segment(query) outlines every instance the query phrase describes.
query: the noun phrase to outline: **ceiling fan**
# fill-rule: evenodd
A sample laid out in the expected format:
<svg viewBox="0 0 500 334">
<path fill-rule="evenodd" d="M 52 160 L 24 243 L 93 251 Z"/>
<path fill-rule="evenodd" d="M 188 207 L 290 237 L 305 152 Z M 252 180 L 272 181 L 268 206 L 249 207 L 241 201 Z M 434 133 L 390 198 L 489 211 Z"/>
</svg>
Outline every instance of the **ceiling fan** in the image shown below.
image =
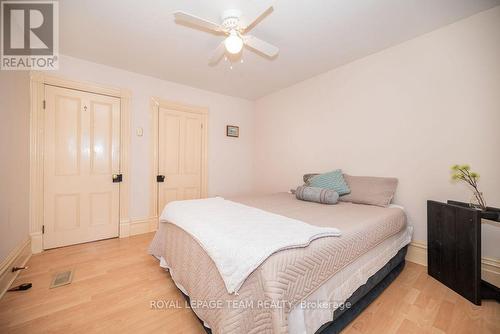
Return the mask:
<svg viewBox="0 0 500 334">
<path fill-rule="evenodd" d="M 182 11 L 177 11 L 173 13 L 177 22 L 178 22 L 203 28 L 219 34 L 227 36 L 219 45 L 215 50 L 210 58 L 209 63 L 211 65 L 217 64 L 227 50 L 230 54 L 236 55 L 240 53 L 244 45 L 257 52 L 270 58 L 275 57 L 279 51 L 277 47 L 251 35 L 245 34 L 252 29 L 265 17 L 273 11 L 273 7 L 271 6 L 262 11 L 256 16 L 248 20 L 243 17 L 241 11 L 234 9 L 224 11 L 221 17 L 221 25 Z"/>
</svg>

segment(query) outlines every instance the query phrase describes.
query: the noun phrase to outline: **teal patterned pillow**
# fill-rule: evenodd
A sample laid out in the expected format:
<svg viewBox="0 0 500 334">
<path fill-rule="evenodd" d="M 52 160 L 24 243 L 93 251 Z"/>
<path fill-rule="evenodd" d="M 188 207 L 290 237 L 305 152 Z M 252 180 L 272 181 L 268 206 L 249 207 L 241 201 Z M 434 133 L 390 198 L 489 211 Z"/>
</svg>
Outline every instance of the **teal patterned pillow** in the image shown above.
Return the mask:
<svg viewBox="0 0 500 334">
<path fill-rule="evenodd" d="M 316 175 L 312 177 L 307 181 L 309 186 L 322 188 L 335 190 L 340 196 L 350 193 L 350 190 L 345 180 L 344 179 L 342 171 L 339 169 L 327 173 Z"/>
</svg>

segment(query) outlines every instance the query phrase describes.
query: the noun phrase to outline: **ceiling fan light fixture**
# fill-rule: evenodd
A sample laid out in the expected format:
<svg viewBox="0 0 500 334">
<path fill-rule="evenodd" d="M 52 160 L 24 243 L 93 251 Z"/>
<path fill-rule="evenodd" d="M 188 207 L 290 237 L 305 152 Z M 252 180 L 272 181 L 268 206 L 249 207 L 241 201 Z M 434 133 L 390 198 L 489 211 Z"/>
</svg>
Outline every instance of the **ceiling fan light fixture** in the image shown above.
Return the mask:
<svg viewBox="0 0 500 334">
<path fill-rule="evenodd" d="M 235 30 L 232 30 L 227 38 L 225 39 L 224 44 L 227 51 L 232 54 L 238 54 L 242 49 L 243 45 L 243 41 L 240 36 L 239 36 Z"/>
<path fill-rule="evenodd" d="M 216 65 L 223 57 L 225 61 L 234 60 L 242 57 L 229 57 L 232 55 L 239 55 L 242 51 L 243 46 L 245 46 L 261 55 L 266 56 L 272 59 L 278 54 L 279 50 L 277 47 L 258 38 L 247 34 L 251 30 L 265 17 L 273 11 L 273 6 L 269 6 L 251 17 L 242 18 L 240 10 L 233 9 L 225 10 L 222 14 L 220 23 L 216 23 L 186 12 L 178 11 L 174 12 L 175 21 L 189 26 L 193 25 L 204 30 L 208 30 L 220 35 L 225 35 L 226 37 L 215 49 L 212 53 L 209 59 L 209 65 Z"/>
</svg>

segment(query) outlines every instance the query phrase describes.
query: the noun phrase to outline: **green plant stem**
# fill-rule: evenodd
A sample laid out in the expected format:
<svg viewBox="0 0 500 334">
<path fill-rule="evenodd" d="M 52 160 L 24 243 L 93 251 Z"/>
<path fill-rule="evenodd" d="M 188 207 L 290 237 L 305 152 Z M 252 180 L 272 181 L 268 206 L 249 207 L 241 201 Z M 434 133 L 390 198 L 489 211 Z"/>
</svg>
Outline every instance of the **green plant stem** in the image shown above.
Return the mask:
<svg viewBox="0 0 500 334">
<path fill-rule="evenodd" d="M 462 169 L 459 168 L 460 174 L 461 172 L 464 177 L 464 181 L 468 184 L 473 188 L 473 193 L 478 202 L 478 203 L 482 210 L 486 210 L 486 204 L 478 188 L 477 181 L 477 180 L 470 175 L 469 171 Z"/>
</svg>

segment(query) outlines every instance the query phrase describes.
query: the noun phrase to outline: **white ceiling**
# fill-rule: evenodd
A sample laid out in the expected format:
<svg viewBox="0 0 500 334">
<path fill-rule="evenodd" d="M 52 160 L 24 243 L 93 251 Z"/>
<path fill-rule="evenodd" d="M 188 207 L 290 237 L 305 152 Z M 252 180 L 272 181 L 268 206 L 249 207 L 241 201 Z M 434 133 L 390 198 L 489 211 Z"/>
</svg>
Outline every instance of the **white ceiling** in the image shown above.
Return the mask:
<svg viewBox="0 0 500 334">
<path fill-rule="evenodd" d="M 128 0 L 60 0 L 60 51 L 64 54 L 200 88 L 234 96 L 255 99 L 341 65 L 399 43 L 476 13 L 500 4 L 500 0 L 269 0 L 150 0 L 146 1 Z M 243 49 L 244 64 L 235 64 L 233 71 L 223 60 L 214 68 L 207 64 L 210 55 L 223 37 L 175 24 L 172 11 L 181 10 L 218 22 L 223 9 L 236 8 L 251 16 L 268 4 L 273 4 L 275 10 L 250 33 L 279 47 L 281 52 L 277 58 L 270 60 L 257 55 L 248 49 Z"/>
</svg>

